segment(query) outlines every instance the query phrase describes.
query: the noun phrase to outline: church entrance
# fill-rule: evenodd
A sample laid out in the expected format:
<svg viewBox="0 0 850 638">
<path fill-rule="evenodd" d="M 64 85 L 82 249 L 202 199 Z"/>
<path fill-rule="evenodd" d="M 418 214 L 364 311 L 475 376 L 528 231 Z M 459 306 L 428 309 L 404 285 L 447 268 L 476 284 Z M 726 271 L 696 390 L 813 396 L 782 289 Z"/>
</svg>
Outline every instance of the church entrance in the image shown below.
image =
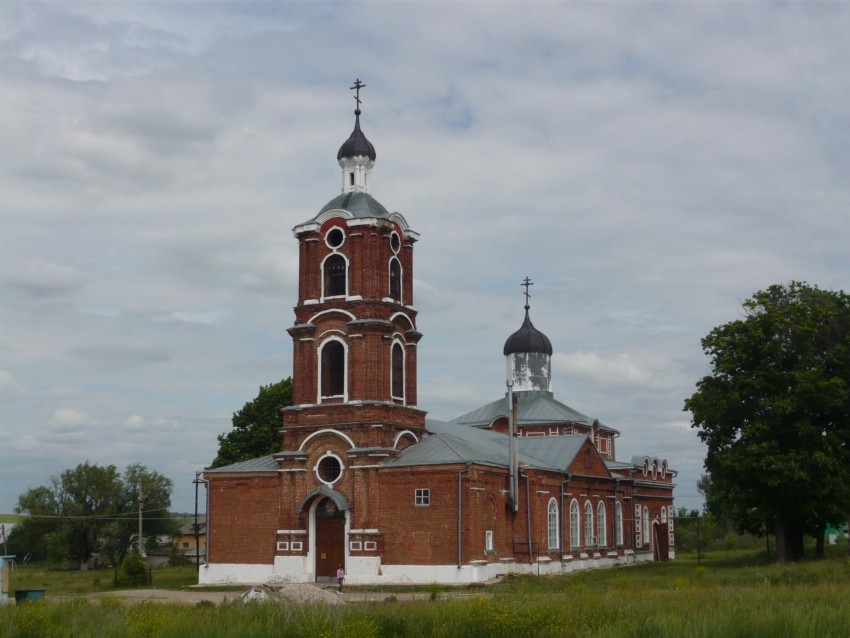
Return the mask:
<svg viewBox="0 0 850 638">
<path fill-rule="evenodd" d="M 316 580 L 324 580 L 328 578 L 335 581 L 337 568 L 345 563 L 345 510 L 339 510 L 333 500 L 325 498 L 318 504 L 315 512 L 316 566 Z"/>
</svg>

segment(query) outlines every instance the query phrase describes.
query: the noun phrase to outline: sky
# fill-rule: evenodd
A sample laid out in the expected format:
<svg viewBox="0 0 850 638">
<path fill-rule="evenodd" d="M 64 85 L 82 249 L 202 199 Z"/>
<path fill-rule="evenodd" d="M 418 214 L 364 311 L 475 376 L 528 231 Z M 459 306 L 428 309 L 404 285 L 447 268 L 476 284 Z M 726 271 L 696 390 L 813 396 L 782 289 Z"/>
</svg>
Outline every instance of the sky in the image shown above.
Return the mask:
<svg viewBox="0 0 850 638">
<path fill-rule="evenodd" d="M 772 284 L 802 280 L 830 290 L 848 289 L 850 178 L 850 4 L 837 2 L 360 2 L 5 2 L 0 7 L 0 512 L 12 512 L 19 495 L 78 463 L 144 464 L 172 479 L 174 510 L 194 510 L 194 473 L 210 463 L 233 415 L 264 386 L 291 375 L 293 307 L 297 299 L 297 244 L 291 228 L 313 217 L 341 188 L 336 152 L 353 128 L 353 81 L 363 80 L 361 127 L 377 151 L 371 192 L 388 210 L 401 212 L 421 238 L 415 247 L 414 306 L 419 312 L 419 406 L 433 418 L 452 419 L 505 394 L 503 341 L 523 323 L 523 278 L 532 278 L 531 319 L 553 342 L 553 389 L 558 400 L 619 430 L 617 457 L 657 454 L 677 470 L 676 507 L 701 508 L 696 485 L 706 453 L 682 404 L 710 368 L 699 341 L 714 327 L 742 317 L 741 302 Z"/>
</svg>

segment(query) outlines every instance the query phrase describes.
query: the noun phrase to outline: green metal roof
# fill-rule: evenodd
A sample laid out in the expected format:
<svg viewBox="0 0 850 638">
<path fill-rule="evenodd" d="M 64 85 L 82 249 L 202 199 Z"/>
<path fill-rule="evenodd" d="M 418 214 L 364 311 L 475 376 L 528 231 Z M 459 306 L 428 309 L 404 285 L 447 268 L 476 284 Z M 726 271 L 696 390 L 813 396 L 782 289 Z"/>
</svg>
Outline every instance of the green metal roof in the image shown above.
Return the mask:
<svg viewBox="0 0 850 638">
<path fill-rule="evenodd" d="M 591 428 L 595 420 L 554 399 L 553 393 L 545 391 L 524 391 L 513 393 L 517 398 L 518 425 L 533 425 L 563 423 L 577 423 Z M 508 400 L 506 396 L 484 406 L 453 419 L 453 423 L 480 427 L 489 425 L 499 417 L 508 417 Z M 613 432 L 617 431 L 600 423 L 599 427 L 605 431 Z"/>
<path fill-rule="evenodd" d="M 387 463 L 384 467 L 405 467 L 421 465 L 443 465 L 457 463 L 474 463 L 507 468 L 509 436 L 501 433 L 457 424 L 426 419 L 426 428 L 430 434 L 419 442 L 404 449 L 397 459 Z M 573 461 L 587 438 L 581 435 L 522 437 L 518 438 L 518 463 L 520 467 L 556 471 L 564 471 Z"/>
<path fill-rule="evenodd" d="M 339 209 L 348 211 L 355 218 L 388 218 L 392 215 L 382 204 L 369 194 L 362 192 L 347 192 L 339 195 L 326 204 L 318 213 L 317 217 L 330 210 Z"/>
<path fill-rule="evenodd" d="M 208 469 L 203 472 L 208 473 L 221 473 L 244 472 L 275 472 L 279 469 L 279 465 L 274 459 L 274 455 L 266 455 L 261 457 L 256 458 L 213 469 Z"/>
</svg>

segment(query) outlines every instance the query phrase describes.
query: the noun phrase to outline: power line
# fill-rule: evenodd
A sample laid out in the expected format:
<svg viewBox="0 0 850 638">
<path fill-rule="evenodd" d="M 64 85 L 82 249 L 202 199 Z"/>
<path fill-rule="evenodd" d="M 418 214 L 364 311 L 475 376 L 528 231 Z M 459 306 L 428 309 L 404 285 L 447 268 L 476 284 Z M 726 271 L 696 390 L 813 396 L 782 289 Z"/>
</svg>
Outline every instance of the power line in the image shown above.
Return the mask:
<svg viewBox="0 0 850 638">
<path fill-rule="evenodd" d="M 44 514 L 22 513 L 19 515 L 26 518 L 61 519 L 83 519 L 106 520 L 134 520 L 139 513 L 135 511 L 131 512 L 80 515 L 72 514 Z M 142 511 L 145 513 L 160 512 L 167 509 L 163 507 L 160 507 Z M 179 517 L 173 516 L 160 518 L 152 517 L 146 517 L 146 520 L 168 520 Z"/>
</svg>

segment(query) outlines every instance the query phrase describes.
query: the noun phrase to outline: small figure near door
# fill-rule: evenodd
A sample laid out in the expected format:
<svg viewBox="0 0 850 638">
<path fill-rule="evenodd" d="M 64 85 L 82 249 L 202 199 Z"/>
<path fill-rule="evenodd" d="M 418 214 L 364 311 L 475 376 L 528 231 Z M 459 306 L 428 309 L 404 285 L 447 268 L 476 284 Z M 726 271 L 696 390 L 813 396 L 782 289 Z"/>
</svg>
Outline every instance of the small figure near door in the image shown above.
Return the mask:
<svg viewBox="0 0 850 638">
<path fill-rule="evenodd" d="M 337 594 L 342 595 L 342 591 L 343 583 L 345 576 L 345 571 L 342 565 L 339 565 L 336 574 L 338 585 Z"/>
</svg>

